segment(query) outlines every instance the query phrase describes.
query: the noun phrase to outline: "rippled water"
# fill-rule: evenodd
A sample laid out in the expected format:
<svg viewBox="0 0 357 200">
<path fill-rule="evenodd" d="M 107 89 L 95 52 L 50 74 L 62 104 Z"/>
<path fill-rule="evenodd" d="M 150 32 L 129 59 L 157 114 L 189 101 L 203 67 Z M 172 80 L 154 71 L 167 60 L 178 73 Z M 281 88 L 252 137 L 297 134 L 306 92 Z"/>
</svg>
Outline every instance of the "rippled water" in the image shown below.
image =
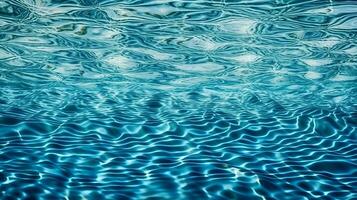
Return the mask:
<svg viewBox="0 0 357 200">
<path fill-rule="evenodd" d="M 87 0 L 1 0 L 0 8 L 0 198 L 5 199 L 258 199 L 357 199 L 357 1 L 318 0 L 301 1 L 297 0 L 212 1 L 208 0 L 187 1 L 165 0 L 145 1 Z"/>
</svg>

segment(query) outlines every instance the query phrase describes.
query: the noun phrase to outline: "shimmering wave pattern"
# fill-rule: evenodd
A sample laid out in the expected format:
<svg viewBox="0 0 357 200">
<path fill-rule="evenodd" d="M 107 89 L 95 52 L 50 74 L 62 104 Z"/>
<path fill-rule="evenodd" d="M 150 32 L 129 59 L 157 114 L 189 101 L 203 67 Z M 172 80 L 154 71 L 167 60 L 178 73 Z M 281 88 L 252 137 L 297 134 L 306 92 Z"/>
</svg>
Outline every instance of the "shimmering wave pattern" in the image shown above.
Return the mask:
<svg viewBox="0 0 357 200">
<path fill-rule="evenodd" d="M 250 1 L 208 0 L 187 1 L 165 0 L 146 1 L 90 0 L 2 0 L 0 7 L 0 199 L 243 199 L 332 199 L 352 200 L 357 198 L 357 5 L 354 1 L 320 0 L 254 0 Z"/>
</svg>

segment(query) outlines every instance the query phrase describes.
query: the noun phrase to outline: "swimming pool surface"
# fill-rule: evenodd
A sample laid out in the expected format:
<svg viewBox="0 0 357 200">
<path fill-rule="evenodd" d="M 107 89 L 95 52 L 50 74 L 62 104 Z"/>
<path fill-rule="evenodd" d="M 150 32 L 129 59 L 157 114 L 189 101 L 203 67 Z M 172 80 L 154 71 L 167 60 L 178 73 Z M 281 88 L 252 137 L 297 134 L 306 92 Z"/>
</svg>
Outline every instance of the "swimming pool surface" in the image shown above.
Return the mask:
<svg viewBox="0 0 357 200">
<path fill-rule="evenodd" d="M 250 200 L 357 199 L 357 2 L 336 0 L 153 0 L 0 0 L 0 199 L 68 199 L 109 200 L 113 199 L 156 200 L 167 199 L 172 200 L 235 199 Z"/>
</svg>

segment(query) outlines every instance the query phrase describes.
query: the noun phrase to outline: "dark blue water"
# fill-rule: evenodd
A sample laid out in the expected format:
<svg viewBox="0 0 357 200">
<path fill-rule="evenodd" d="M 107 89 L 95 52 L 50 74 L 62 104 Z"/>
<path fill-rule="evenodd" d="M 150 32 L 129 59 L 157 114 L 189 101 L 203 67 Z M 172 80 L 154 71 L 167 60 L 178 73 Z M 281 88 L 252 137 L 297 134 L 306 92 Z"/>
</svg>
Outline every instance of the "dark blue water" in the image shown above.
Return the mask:
<svg viewBox="0 0 357 200">
<path fill-rule="evenodd" d="M 110 199 L 188 199 L 297 200 L 304 199 L 357 200 L 357 2 L 329 0 L 254 0 L 250 1 L 208 0 L 187 1 L 169 0 L 144 1 L 88 0 L 0 0 L 0 199 L 87 199 L 91 200 Z"/>
</svg>

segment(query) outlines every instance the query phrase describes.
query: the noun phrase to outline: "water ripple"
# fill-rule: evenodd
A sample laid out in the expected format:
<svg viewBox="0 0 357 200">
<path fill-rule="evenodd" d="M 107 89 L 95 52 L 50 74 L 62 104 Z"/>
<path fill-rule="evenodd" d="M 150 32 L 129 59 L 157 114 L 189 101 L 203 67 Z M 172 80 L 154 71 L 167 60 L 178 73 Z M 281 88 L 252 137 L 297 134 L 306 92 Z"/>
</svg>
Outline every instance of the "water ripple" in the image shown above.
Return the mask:
<svg viewBox="0 0 357 200">
<path fill-rule="evenodd" d="M 355 199 L 357 194 L 357 103 L 356 71 L 357 40 L 357 5 L 351 1 L 303 1 L 293 0 L 217 1 L 135 0 L 125 1 L 103 0 L 3 0 L 0 6 L 0 199 L 252 199 Z"/>
</svg>

